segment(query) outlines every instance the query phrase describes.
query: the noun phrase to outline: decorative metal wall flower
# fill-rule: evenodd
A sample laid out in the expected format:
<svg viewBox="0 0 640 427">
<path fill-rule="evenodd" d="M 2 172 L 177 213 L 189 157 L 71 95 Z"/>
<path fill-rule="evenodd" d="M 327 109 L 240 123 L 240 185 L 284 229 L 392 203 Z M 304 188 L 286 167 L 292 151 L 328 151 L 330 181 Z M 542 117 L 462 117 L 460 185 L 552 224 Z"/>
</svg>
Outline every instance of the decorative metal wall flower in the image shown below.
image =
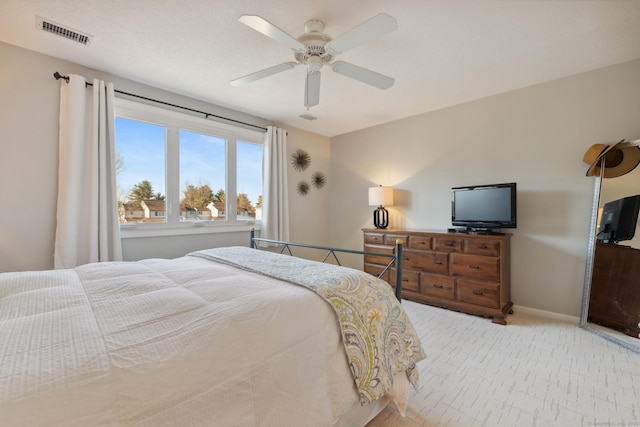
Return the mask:
<svg viewBox="0 0 640 427">
<path fill-rule="evenodd" d="M 326 184 L 327 180 L 326 176 L 321 172 L 315 172 L 312 176 L 311 180 L 314 187 L 318 189 L 322 188 L 325 184 Z"/>
<path fill-rule="evenodd" d="M 300 181 L 297 185 L 297 190 L 299 194 L 303 196 L 309 193 L 310 187 L 309 183 L 303 180 L 304 181 Z"/>
<path fill-rule="evenodd" d="M 309 154 L 305 151 L 301 149 L 297 149 L 292 155 L 292 164 L 295 170 L 300 171 L 307 169 L 310 164 L 311 159 Z"/>
</svg>

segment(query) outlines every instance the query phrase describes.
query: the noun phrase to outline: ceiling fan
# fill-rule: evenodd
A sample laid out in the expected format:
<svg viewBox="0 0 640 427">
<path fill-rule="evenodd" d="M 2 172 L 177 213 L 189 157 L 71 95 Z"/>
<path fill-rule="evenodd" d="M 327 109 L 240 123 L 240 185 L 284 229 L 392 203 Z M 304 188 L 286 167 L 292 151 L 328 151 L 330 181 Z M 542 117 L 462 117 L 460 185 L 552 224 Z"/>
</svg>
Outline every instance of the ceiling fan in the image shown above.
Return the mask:
<svg viewBox="0 0 640 427">
<path fill-rule="evenodd" d="M 319 104 L 321 68 L 326 64 L 335 72 L 383 90 L 391 87 L 394 83 L 394 79 L 365 68 L 342 61 L 333 61 L 337 55 L 357 46 L 396 30 L 397 22 L 392 16 L 382 13 L 366 21 L 334 39 L 322 32 L 324 28 L 324 22 L 314 19 L 305 22 L 305 33 L 296 39 L 290 35 L 259 16 L 253 15 L 243 15 L 239 18 L 240 22 L 261 33 L 273 39 L 282 43 L 293 50 L 295 61 L 282 63 L 247 75 L 231 81 L 233 86 L 241 86 L 304 64 L 307 68 L 304 106 L 308 108 Z"/>
</svg>

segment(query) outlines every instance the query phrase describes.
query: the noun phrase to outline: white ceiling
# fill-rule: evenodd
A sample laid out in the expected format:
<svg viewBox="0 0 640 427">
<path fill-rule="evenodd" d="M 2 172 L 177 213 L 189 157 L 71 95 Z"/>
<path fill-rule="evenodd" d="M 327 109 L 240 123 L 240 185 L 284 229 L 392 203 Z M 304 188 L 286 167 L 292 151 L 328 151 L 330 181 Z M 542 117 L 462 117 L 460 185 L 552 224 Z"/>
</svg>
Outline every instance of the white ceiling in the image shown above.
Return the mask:
<svg viewBox="0 0 640 427">
<path fill-rule="evenodd" d="M 134 80 L 330 137 L 398 119 L 609 65 L 640 58 L 640 1 L 535 1 L 321 0 L 1 0 L 0 5 L 0 40 Z M 381 12 L 395 16 L 399 30 L 339 55 L 338 59 L 368 68 L 395 78 L 395 86 L 383 91 L 336 74 L 327 67 L 322 68 L 320 104 L 307 112 L 303 105 L 305 70 L 299 67 L 241 87 L 230 86 L 231 80 L 273 65 L 294 60 L 290 49 L 240 23 L 237 18 L 243 14 L 258 14 L 296 38 L 304 32 L 304 23 L 311 18 L 324 20 L 326 33 L 334 38 Z M 93 36 L 92 42 L 86 46 L 40 31 L 36 27 L 36 15 Z M 318 117 L 314 122 L 298 118 L 305 113 Z"/>
</svg>

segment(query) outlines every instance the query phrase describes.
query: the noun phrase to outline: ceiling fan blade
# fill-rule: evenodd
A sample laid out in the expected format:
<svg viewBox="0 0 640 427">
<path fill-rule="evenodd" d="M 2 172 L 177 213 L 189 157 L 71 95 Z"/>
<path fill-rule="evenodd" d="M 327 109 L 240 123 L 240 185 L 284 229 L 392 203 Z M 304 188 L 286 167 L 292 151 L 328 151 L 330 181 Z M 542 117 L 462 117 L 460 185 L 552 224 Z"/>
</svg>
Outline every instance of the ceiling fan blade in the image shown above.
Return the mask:
<svg viewBox="0 0 640 427">
<path fill-rule="evenodd" d="M 329 51 L 335 55 L 346 51 L 354 47 L 362 44 L 396 30 L 398 28 L 396 19 L 388 14 L 381 13 L 368 20 L 345 33 L 337 37 L 325 46 L 325 50 Z"/>
<path fill-rule="evenodd" d="M 273 39 L 282 43 L 296 51 L 304 51 L 305 47 L 303 44 L 290 35 L 261 17 L 256 15 L 240 15 L 239 21 L 253 29 Z"/>
<path fill-rule="evenodd" d="M 304 105 L 308 108 L 319 104 L 321 72 L 319 71 L 308 71 L 305 84 L 305 100 Z"/>
<path fill-rule="evenodd" d="M 392 87 L 395 80 L 392 78 L 376 72 L 348 63 L 341 61 L 336 61 L 331 65 L 334 72 L 338 73 L 351 78 L 362 82 L 383 90 Z"/>
<path fill-rule="evenodd" d="M 277 65 L 255 72 L 233 80 L 229 83 L 234 86 L 240 86 L 248 84 L 258 80 L 286 70 L 292 69 L 299 64 L 295 62 L 288 62 Z"/>
</svg>

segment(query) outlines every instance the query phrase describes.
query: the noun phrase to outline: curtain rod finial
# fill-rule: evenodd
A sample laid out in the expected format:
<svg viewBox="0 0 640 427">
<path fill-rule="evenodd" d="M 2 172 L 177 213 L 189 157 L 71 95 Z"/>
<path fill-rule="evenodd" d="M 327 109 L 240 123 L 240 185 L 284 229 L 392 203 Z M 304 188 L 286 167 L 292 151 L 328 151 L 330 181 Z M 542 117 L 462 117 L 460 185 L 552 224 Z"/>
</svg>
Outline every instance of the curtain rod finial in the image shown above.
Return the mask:
<svg viewBox="0 0 640 427">
<path fill-rule="evenodd" d="M 53 75 L 56 79 L 56 80 L 63 79 L 68 83 L 69 83 L 69 78 L 68 76 L 64 76 L 60 74 L 60 73 L 56 71 Z"/>
</svg>

